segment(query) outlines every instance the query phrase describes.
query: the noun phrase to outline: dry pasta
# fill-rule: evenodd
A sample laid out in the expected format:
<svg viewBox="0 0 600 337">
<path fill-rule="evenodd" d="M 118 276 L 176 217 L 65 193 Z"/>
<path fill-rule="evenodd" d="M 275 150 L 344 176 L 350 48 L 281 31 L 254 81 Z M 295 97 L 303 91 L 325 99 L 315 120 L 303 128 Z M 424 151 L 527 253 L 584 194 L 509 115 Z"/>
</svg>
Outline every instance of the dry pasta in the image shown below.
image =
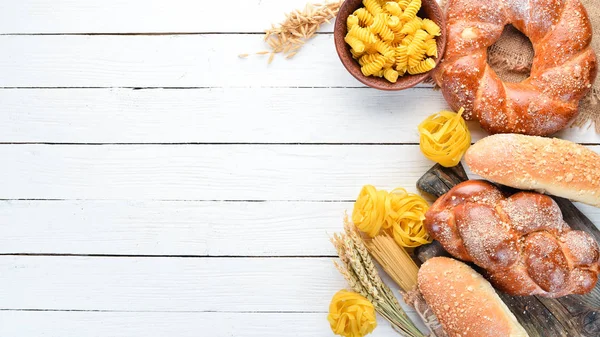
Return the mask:
<svg viewBox="0 0 600 337">
<path fill-rule="evenodd" d="M 427 47 L 426 54 L 429 56 L 438 57 L 437 46 L 435 40 L 425 40 L 426 46 Z"/>
<path fill-rule="evenodd" d="M 384 7 L 387 12 L 391 15 L 398 17 L 402 15 L 403 12 L 400 6 L 397 2 L 387 2 Z"/>
<path fill-rule="evenodd" d="M 362 41 L 367 44 L 371 44 L 377 42 L 378 40 L 373 33 L 369 30 L 365 28 L 358 26 L 354 26 L 348 33 L 347 35 L 352 36 Z"/>
<path fill-rule="evenodd" d="M 410 0 L 399 0 L 401 1 L 397 1 L 401 9 L 404 10 L 407 8 L 410 3 Z"/>
<path fill-rule="evenodd" d="M 363 0 L 363 4 L 367 10 L 368 11 L 374 16 L 383 12 L 383 10 L 378 0 Z"/>
<path fill-rule="evenodd" d="M 417 17 L 405 23 L 402 28 L 401 33 L 408 34 L 414 34 L 417 30 L 422 28 L 423 26 L 423 20 Z"/>
<path fill-rule="evenodd" d="M 387 14 L 382 13 L 375 16 L 373 23 L 370 27 L 371 31 L 375 34 L 378 34 L 380 38 L 384 41 L 390 41 L 394 39 L 394 35 L 392 31 L 388 26 Z"/>
<path fill-rule="evenodd" d="M 386 58 L 382 55 L 376 55 L 373 61 L 365 64 L 361 67 L 361 72 L 362 70 L 363 75 L 368 76 L 376 74 L 378 72 L 383 69 L 383 67 L 386 62 Z"/>
<path fill-rule="evenodd" d="M 347 20 L 347 29 L 348 31 L 352 29 L 354 26 L 358 26 L 360 23 L 360 21 L 358 17 L 354 15 L 350 15 Z"/>
<path fill-rule="evenodd" d="M 408 70 L 409 74 L 417 74 L 426 72 L 431 70 L 436 66 L 435 62 L 432 58 L 428 58 L 425 60 L 420 62 L 414 66 L 411 66 L 411 59 L 409 59 L 409 66 Z"/>
<path fill-rule="evenodd" d="M 390 29 L 395 33 L 400 33 L 400 32 L 402 28 L 402 21 L 398 18 L 400 17 L 392 15 L 387 18 L 387 24 Z"/>
<path fill-rule="evenodd" d="M 388 68 L 383 71 L 383 73 L 384 77 L 389 81 L 393 83 L 396 82 L 399 76 L 399 72 L 391 68 Z"/>
<path fill-rule="evenodd" d="M 364 42 L 357 38 L 353 36 L 347 35 L 344 40 L 347 44 L 351 46 L 351 48 L 357 52 L 361 53 L 365 51 L 365 46 Z"/>
<path fill-rule="evenodd" d="M 417 127 L 420 134 L 420 149 L 426 157 L 446 167 L 451 167 L 457 165 L 471 144 L 471 135 L 462 116 L 464 110 L 462 107 L 458 113 L 447 111 L 442 111 L 427 118 Z"/>
<path fill-rule="evenodd" d="M 415 18 L 417 13 L 421 7 L 421 0 L 411 0 L 411 1 L 403 12 L 401 19 L 406 20 L 406 21 L 411 20 Z"/>
<path fill-rule="evenodd" d="M 439 36 L 441 35 L 441 31 L 440 27 L 431 20 L 429 19 L 424 19 L 422 20 L 423 26 L 422 26 L 427 32 L 427 33 L 433 36 Z"/>
<path fill-rule="evenodd" d="M 364 27 L 366 26 L 370 26 L 373 22 L 374 19 L 370 12 L 365 8 L 359 8 L 352 14 L 355 16 L 359 19 L 359 24 Z"/>
<path fill-rule="evenodd" d="M 346 22 L 348 30 L 345 40 L 350 47 L 353 58 L 359 62 L 362 73 L 366 76 L 375 76 L 382 77 L 393 83 L 406 74 L 415 74 L 427 72 L 435 67 L 436 63 L 434 58 L 438 58 L 436 36 L 441 35 L 441 29 L 434 21 L 420 18 L 416 15 L 421 7 L 421 0 L 395 0 L 391 1 L 379 0 L 363 0 L 364 7 L 358 9 L 348 17 Z"/>
<path fill-rule="evenodd" d="M 405 247 L 414 247 L 431 242 L 428 234 L 424 226 L 425 213 L 429 207 L 426 201 L 418 195 L 410 193 L 401 188 L 396 189 L 389 193 L 383 190 L 378 190 L 374 187 L 370 185 L 366 185 L 362 189 L 355 203 L 352 216 L 352 220 L 359 230 L 371 237 L 374 237 L 382 231 L 390 233 L 398 245 Z"/>
</svg>

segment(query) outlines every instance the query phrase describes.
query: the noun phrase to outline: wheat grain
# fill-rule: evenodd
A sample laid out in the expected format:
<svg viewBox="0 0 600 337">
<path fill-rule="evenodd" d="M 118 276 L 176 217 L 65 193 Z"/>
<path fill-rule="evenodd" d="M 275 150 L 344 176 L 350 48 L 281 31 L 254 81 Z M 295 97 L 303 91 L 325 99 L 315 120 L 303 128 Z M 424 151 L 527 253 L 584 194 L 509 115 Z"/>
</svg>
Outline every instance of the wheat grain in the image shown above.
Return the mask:
<svg viewBox="0 0 600 337">
<path fill-rule="evenodd" d="M 368 248 L 362 240 L 355 226 L 348 221 L 346 216 L 344 227 L 344 234 L 335 234 L 330 239 L 338 254 L 341 263 L 334 262 L 334 265 L 346 280 L 351 288 L 365 297 L 374 305 L 378 313 L 392 324 L 393 328 L 402 335 L 408 337 L 424 337 L 405 313 L 389 287 L 382 281 L 369 253 Z"/>
<path fill-rule="evenodd" d="M 352 240 L 355 248 L 358 253 L 359 254 L 369 278 L 374 285 L 378 287 L 381 286 L 382 282 L 378 274 L 375 266 L 371 258 L 367 249 L 359 235 L 351 226 L 349 221 L 347 215 L 345 215 L 344 222 L 344 227 L 347 234 Z"/>
<path fill-rule="evenodd" d="M 271 25 L 271 28 L 265 30 L 265 36 L 264 40 L 268 43 L 272 50 L 272 53 L 282 53 L 289 58 L 296 54 L 298 49 L 303 45 L 305 41 L 313 37 L 316 33 L 322 24 L 327 23 L 336 16 L 342 1 L 337 0 L 333 2 L 321 4 L 307 4 L 303 10 L 294 10 L 293 12 L 285 14 L 285 20 L 278 25 Z"/>
</svg>

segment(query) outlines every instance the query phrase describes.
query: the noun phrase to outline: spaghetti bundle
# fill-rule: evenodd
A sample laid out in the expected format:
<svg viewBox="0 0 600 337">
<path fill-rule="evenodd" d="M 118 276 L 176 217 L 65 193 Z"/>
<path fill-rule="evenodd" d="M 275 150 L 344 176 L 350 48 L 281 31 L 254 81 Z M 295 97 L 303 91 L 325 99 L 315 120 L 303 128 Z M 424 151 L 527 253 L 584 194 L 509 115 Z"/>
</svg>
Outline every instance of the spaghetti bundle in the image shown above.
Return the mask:
<svg viewBox="0 0 600 337">
<path fill-rule="evenodd" d="M 396 244 L 393 238 L 386 234 L 382 234 L 371 238 L 366 238 L 364 241 L 367 248 L 371 254 L 377 261 L 391 278 L 402 288 L 404 292 L 408 292 L 414 289 L 417 284 L 418 267 L 407 252 Z"/>
</svg>

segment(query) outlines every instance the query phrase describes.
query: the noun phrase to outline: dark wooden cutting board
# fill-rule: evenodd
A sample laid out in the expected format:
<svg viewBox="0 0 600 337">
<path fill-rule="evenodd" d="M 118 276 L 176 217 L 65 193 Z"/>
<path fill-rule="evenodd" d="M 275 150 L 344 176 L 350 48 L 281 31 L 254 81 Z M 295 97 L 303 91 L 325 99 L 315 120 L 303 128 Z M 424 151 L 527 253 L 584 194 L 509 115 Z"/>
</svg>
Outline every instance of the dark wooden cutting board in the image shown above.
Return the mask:
<svg viewBox="0 0 600 337">
<path fill-rule="evenodd" d="M 556 337 L 560 336 L 573 337 L 577 336 L 594 337 L 600 336 L 600 281 L 590 294 L 582 295 L 570 295 L 556 299 L 552 299 L 536 296 L 511 296 L 498 292 L 503 301 L 507 304 L 531 337 Z M 427 172 L 417 183 L 417 187 L 422 191 L 436 198 L 446 193 L 454 186 L 469 179 L 463 168 L 460 164 L 452 168 L 445 168 L 437 164 Z M 600 243 L 600 232 L 596 226 L 568 200 L 561 198 L 553 197 L 563 212 L 564 219 L 572 228 L 588 232 Z M 439 243 L 434 241 L 433 243 L 419 248 L 415 253 L 421 261 L 434 256 L 447 255 Z"/>
</svg>

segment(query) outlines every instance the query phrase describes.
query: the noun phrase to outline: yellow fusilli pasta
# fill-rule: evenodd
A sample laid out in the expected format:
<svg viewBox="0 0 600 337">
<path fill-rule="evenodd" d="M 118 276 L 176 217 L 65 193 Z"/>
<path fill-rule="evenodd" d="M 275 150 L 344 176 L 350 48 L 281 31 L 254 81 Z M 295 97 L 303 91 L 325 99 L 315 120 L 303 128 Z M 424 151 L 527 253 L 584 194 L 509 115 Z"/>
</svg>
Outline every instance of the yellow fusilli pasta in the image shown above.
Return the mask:
<svg viewBox="0 0 600 337">
<path fill-rule="evenodd" d="M 422 20 L 423 24 L 423 28 L 427 31 L 427 33 L 433 36 L 440 36 L 441 34 L 441 30 L 439 26 L 433 21 L 429 19 L 424 19 Z"/>
<path fill-rule="evenodd" d="M 418 74 L 427 72 L 435 68 L 436 63 L 435 62 L 432 58 L 428 58 L 423 61 L 419 62 L 415 67 L 409 67 L 408 70 L 409 74 Z"/>
<path fill-rule="evenodd" d="M 362 52 L 358 52 L 353 49 L 350 50 L 350 51 L 354 59 L 358 59 L 364 55 L 364 53 Z"/>
<path fill-rule="evenodd" d="M 390 15 L 387 22 L 388 27 L 392 30 L 392 32 L 396 33 L 400 32 L 403 26 L 401 21 L 398 16 Z"/>
<path fill-rule="evenodd" d="M 352 14 L 355 16 L 359 19 L 359 24 L 363 27 L 370 26 L 373 22 L 373 15 L 365 8 L 359 8 Z"/>
<path fill-rule="evenodd" d="M 419 18 L 417 14 L 421 6 L 421 0 L 363 0 L 364 7 L 358 9 L 348 16 L 346 23 L 348 31 L 345 40 L 350 47 L 350 51 L 353 57 L 360 64 L 363 75 L 370 76 L 384 77 L 387 81 L 395 83 L 399 77 L 407 74 L 414 74 L 428 71 L 435 67 L 435 61 L 432 57 L 437 57 L 436 37 L 441 34 L 440 27 L 431 20 Z"/>
<path fill-rule="evenodd" d="M 363 0 L 363 4 L 367 10 L 368 11 L 374 16 L 383 12 L 383 10 L 378 0 Z"/>
<path fill-rule="evenodd" d="M 379 54 L 385 55 L 391 52 L 395 48 L 393 48 L 388 44 L 382 41 L 377 41 L 376 43 L 372 45 Z"/>
<path fill-rule="evenodd" d="M 426 51 L 425 49 L 418 49 L 412 55 L 408 55 L 408 67 L 411 68 L 417 67 L 422 61 L 425 57 Z M 409 47 L 407 49 L 411 47 L 409 45 Z"/>
<path fill-rule="evenodd" d="M 350 15 L 347 19 L 347 29 L 348 31 L 352 29 L 352 27 L 359 25 L 359 19 L 358 17 L 354 15 Z"/>
<path fill-rule="evenodd" d="M 376 57 L 379 56 L 376 54 L 364 54 L 366 55 L 362 55 L 359 59 L 359 63 L 362 67 L 363 66 L 366 64 L 368 64 L 374 62 Z"/>
<path fill-rule="evenodd" d="M 390 14 L 397 17 L 401 16 L 403 12 L 400 6 L 397 2 L 387 2 L 384 7 L 385 10 Z"/>
<path fill-rule="evenodd" d="M 421 6 L 421 0 L 411 0 L 411 1 L 403 12 L 403 13 L 400 18 L 406 21 L 411 20 L 415 18 L 418 11 L 420 10 Z"/>
<path fill-rule="evenodd" d="M 365 46 L 364 42 L 353 36 L 347 35 L 344 40 L 347 44 L 351 46 L 351 48 L 357 52 L 361 53 L 365 51 Z"/>
<path fill-rule="evenodd" d="M 388 69 L 384 69 L 383 73 L 385 78 L 390 82 L 395 84 L 399 76 L 399 73 L 395 70 L 391 68 L 386 68 Z"/>
<path fill-rule="evenodd" d="M 380 38 L 384 41 L 391 41 L 394 39 L 394 35 L 392 31 L 387 24 L 387 14 L 382 13 L 375 16 L 373 23 L 370 27 L 371 32 L 378 34 Z"/>
<path fill-rule="evenodd" d="M 384 68 L 390 68 L 394 65 L 396 60 L 395 57 L 395 52 L 392 48 L 390 51 L 384 54 L 386 61 L 384 64 Z"/>
<path fill-rule="evenodd" d="M 382 55 L 375 55 L 373 62 L 367 63 L 361 67 L 361 72 L 362 70 L 363 75 L 367 76 L 372 75 L 383 69 L 383 65 L 385 64 L 385 57 Z"/>
<path fill-rule="evenodd" d="M 437 48 L 437 44 L 435 40 L 431 39 L 425 41 L 427 48 L 426 55 L 436 57 L 437 59 L 438 55 Z"/>
<path fill-rule="evenodd" d="M 401 42 L 400 44 L 406 46 L 407 46 L 411 44 L 414 37 L 413 35 L 407 35 Z"/>
<path fill-rule="evenodd" d="M 358 26 L 354 26 L 348 33 L 349 36 L 352 36 L 364 42 L 365 43 L 374 43 L 378 41 L 376 37 L 369 29 Z"/>
<path fill-rule="evenodd" d="M 401 45 L 396 48 L 396 69 L 402 76 L 408 69 L 408 61 L 407 46 Z"/>
<path fill-rule="evenodd" d="M 402 28 L 401 33 L 408 34 L 414 34 L 417 30 L 422 28 L 423 24 L 423 22 L 421 18 L 415 17 L 415 18 L 405 23 Z"/>
</svg>

